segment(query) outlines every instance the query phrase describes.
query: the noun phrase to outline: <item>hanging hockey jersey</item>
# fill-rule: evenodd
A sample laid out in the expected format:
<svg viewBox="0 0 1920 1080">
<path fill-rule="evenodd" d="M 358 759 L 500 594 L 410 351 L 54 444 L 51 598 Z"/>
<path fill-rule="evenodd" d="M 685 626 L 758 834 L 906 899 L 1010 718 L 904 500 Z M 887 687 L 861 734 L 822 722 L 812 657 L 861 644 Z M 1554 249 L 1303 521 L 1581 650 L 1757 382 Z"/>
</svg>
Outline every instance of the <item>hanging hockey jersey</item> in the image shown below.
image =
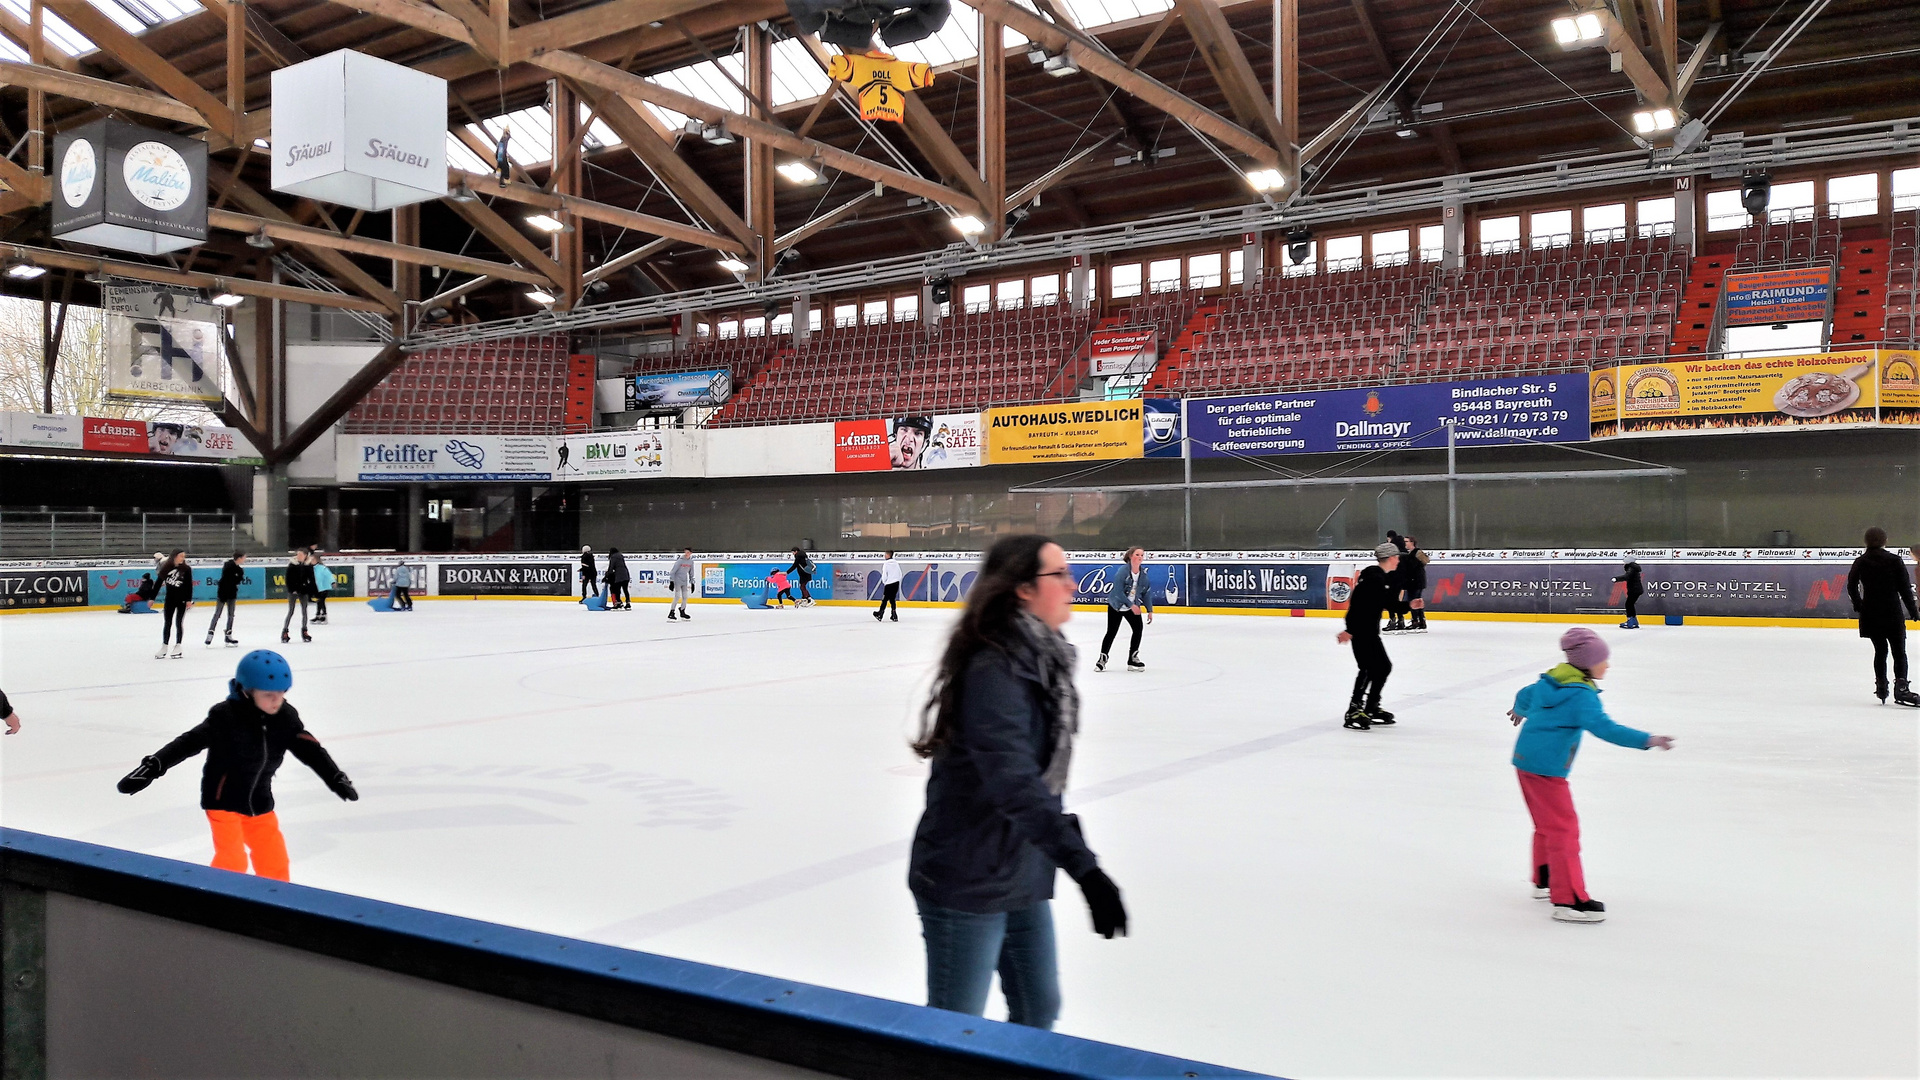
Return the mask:
<svg viewBox="0 0 1920 1080">
<path fill-rule="evenodd" d="M 831 57 L 828 69 L 829 78 L 849 84 L 854 89 L 863 119 L 903 122 L 906 93 L 928 86 L 934 80 L 930 65 L 900 61 L 886 53 L 874 52 L 865 54 L 841 54 Z"/>
</svg>

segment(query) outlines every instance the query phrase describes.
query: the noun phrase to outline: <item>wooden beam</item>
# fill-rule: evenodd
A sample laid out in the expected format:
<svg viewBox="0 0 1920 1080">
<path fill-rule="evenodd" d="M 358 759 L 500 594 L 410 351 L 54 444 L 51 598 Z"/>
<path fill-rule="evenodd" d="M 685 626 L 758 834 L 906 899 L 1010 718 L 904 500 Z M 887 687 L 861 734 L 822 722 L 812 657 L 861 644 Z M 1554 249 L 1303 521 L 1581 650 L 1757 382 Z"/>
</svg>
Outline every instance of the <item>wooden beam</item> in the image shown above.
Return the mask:
<svg viewBox="0 0 1920 1080">
<path fill-rule="evenodd" d="M 615 258 L 604 262 L 583 274 L 583 284 L 591 284 L 620 272 L 635 264 L 652 257 L 672 247 L 677 242 L 669 238 L 658 238 Z"/>
<path fill-rule="evenodd" d="M 1355 15 L 1382 78 L 1390 79 L 1398 72 L 1398 65 L 1388 52 L 1379 36 L 1369 0 L 1351 0 Z M 1444 167 L 1453 175 L 1465 171 L 1449 124 L 1438 122 L 1427 127 L 1427 133 Z M 1404 85 L 1393 98 L 1399 108 L 1403 124 L 1412 124 L 1417 117 L 1416 104 Z"/>
<path fill-rule="evenodd" d="M 1712 57 L 1724 24 L 1720 22 L 1715 22 L 1710 25 L 1698 44 L 1689 55 L 1685 65 L 1678 74 L 1674 89 L 1674 99 L 1676 111 L 1683 106 L 1692 87 L 1707 60 Z"/>
<path fill-rule="evenodd" d="M 399 296 L 361 268 L 340 251 L 308 239 L 289 240 L 309 253 L 329 271 L 348 285 L 376 301 L 389 313 L 397 315 L 404 312 L 404 304 Z M 293 219 L 276 205 L 232 173 L 227 173 L 217 178 L 228 186 L 234 201 L 255 216 L 284 224 L 294 224 Z"/>
<path fill-rule="evenodd" d="M 464 44 L 477 49 L 481 47 L 481 43 L 475 41 L 471 32 L 461 20 L 420 0 L 333 0 L 335 3 Z"/>
<path fill-rule="evenodd" d="M 246 33 L 250 44 L 276 67 L 290 66 L 310 58 L 308 53 L 289 39 L 256 10 L 245 8 Z M 198 0 L 204 9 L 224 20 L 227 14 L 228 0 Z"/>
<path fill-rule="evenodd" d="M 1242 125 L 1276 147 L 1285 142 L 1277 112 L 1260 83 L 1221 7 L 1218 0 L 1174 0 L 1217 85 Z"/>
<path fill-rule="evenodd" d="M 1379 87 L 1365 95 L 1330 125 L 1299 148 L 1298 160 L 1301 165 L 1306 164 L 1327 150 L 1354 127 L 1362 123 L 1378 103 L 1387 84 L 1383 83 Z"/>
<path fill-rule="evenodd" d="M 48 201 L 49 181 L 46 175 L 33 172 L 7 158 L 0 158 L 0 186 L 15 193 L 37 205 Z"/>
<path fill-rule="evenodd" d="M 192 288 L 222 289 L 242 295 L 384 314 L 389 310 L 378 302 L 354 295 L 281 285 L 238 277 L 225 277 L 197 272 L 186 272 L 149 264 L 124 262 L 28 245 L 0 245 L 0 250 L 47 268 L 74 270 Z"/>
<path fill-rule="evenodd" d="M 1065 179 L 1086 159 L 1120 136 L 1116 131 L 1086 147 L 1029 183 L 1007 199 L 1005 204 L 1010 208 L 1024 205 Z"/>
<path fill-rule="evenodd" d="M 629 28 L 665 21 L 708 5 L 712 0 L 610 0 L 515 29 L 510 36 L 504 56 L 510 62 L 519 62 L 538 52 L 568 48 L 608 36 Z"/>
<path fill-rule="evenodd" d="M 773 252 L 777 254 L 800 243 L 840 222 L 861 205 L 877 197 L 870 189 L 838 207 L 812 219 L 801 226 L 778 237 L 773 244 Z"/>
<path fill-rule="evenodd" d="M 0 6 L 0 34 L 12 41 L 23 51 L 31 52 L 34 35 L 29 23 L 15 15 L 8 9 Z M 55 49 L 49 49 L 44 62 L 71 73 L 79 73 L 78 62 Z"/>
<path fill-rule="evenodd" d="M 229 0 L 227 15 L 226 62 L 226 106 L 232 117 L 244 117 L 246 101 L 246 17 L 247 8 L 245 0 Z"/>
<path fill-rule="evenodd" d="M 529 63 L 624 96 L 662 106 L 709 123 L 725 123 L 735 136 L 756 137 L 803 158 L 818 158 L 822 164 L 970 213 L 980 215 L 985 210 L 973 197 L 928 180 L 814 140 L 800 138 L 780 126 L 723 109 L 572 52 L 556 51 L 531 56 Z"/>
<path fill-rule="evenodd" d="M 1309 157 L 1300 146 L 1301 134 L 1299 123 L 1299 88 L 1301 77 L 1299 58 L 1299 28 L 1297 0 L 1274 0 L 1274 47 L 1275 51 L 1274 82 L 1275 106 L 1282 133 L 1280 147 L 1280 167 L 1289 181 L 1297 185 L 1300 180 L 1299 168 Z"/>
<path fill-rule="evenodd" d="M 298 456 L 361 401 L 389 374 L 405 362 L 408 355 L 397 342 L 387 345 L 352 376 L 310 416 L 293 429 L 282 444 L 264 452 L 268 465 L 277 465 Z"/>
<path fill-rule="evenodd" d="M 1661 74 L 1647 59 L 1622 22 L 1608 10 L 1603 8 L 1596 11 L 1607 33 L 1607 49 L 1619 55 L 1621 68 L 1639 92 L 1646 105 L 1651 108 L 1671 107 L 1672 99 L 1670 88 Z"/>
<path fill-rule="evenodd" d="M 575 80 L 569 80 L 605 123 L 640 161 L 697 215 L 719 233 L 695 229 L 701 236 L 716 237 L 722 232 L 732 239 L 720 249 L 746 255 L 756 236 L 747 223 L 647 121 L 648 114 L 619 95 Z M 711 247 L 718 245 L 683 234 L 676 238 Z M 663 237 L 670 234 L 647 230 Z"/>
<path fill-rule="evenodd" d="M 747 254 L 747 246 L 732 238 L 688 224 L 661 218 L 590 200 L 548 192 L 534 185 L 518 183 L 503 184 L 493 176 L 449 169 L 450 183 L 465 181 L 474 193 L 490 195 L 526 205 L 561 211 L 574 217 L 597 221 L 653 235 L 738 254 Z"/>
<path fill-rule="evenodd" d="M 556 289 L 563 289 L 568 278 L 561 266 L 513 224 L 479 201 L 445 200 L 447 205 L 512 258 L 546 276 Z M 567 302 L 577 301 L 578 297 L 566 297 Z"/>
<path fill-rule="evenodd" d="M 981 201 L 985 206 L 983 242 L 994 243 L 1004 237 L 1006 213 L 1006 103 L 1004 23 L 982 10 L 979 17 L 979 49 L 976 84 L 977 97 L 976 154 L 981 182 L 986 194 Z"/>
<path fill-rule="evenodd" d="M 137 114 L 200 127 L 207 126 L 208 121 L 195 109 L 169 96 L 101 79 L 70 73 L 56 68 L 0 59 L 0 86 L 18 86 Z"/>
<path fill-rule="evenodd" d="M 250 235 L 262 230 L 270 237 L 290 243 L 352 253 L 414 265 L 430 266 L 531 284 L 549 284 L 548 280 L 539 274 L 518 266 L 386 241 L 347 236 L 334 231 L 212 208 L 208 220 L 211 227 Z"/>
<path fill-rule="evenodd" d="M 474 50 L 484 56 L 498 60 L 503 54 L 502 41 L 493 14 L 483 11 L 470 0 L 433 0 L 434 5 L 444 12 L 456 18 L 468 30 Z"/>
<path fill-rule="evenodd" d="M 230 139 L 237 138 L 236 115 L 223 102 L 152 49 L 141 39 L 123 29 L 87 0 L 43 0 L 47 7 L 57 13 L 76 30 L 90 39 L 105 53 L 126 66 L 130 72 L 152 83 L 156 88 L 197 112 L 205 125 Z"/>
<path fill-rule="evenodd" d="M 568 310 L 583 302 L 584 235 L 577 227 L 551 236 L 553 255 L 564 276 L 555 282 L 560 291 L 555 308 Z M 550 99 L 552 106 L 555 144 L 576 144 L 583 135 L 586 125 L 581 122 L 579 97 L 564 79 L 551 80 Z M 582 187 L 582 169 L 578 157 L 573 157 L 570 164 L 557 161 L 550 167 L 550 182 L 554 191 L 564 197 L 578 197 Z M 495 0 L 504 6 L 505 0 Z"/>
<path fill-rule="evenodd" d="M 1125 134 L 1126 140 L 1138 150 L 1147 153 L 1143 162 L 1151 166 L 1156 160 L 1152 153 L 1155 140 L 1135 118 L 1104 81 L 1083 70 L 1079 76 L 1101 102 L 1101 108 Z M 1178 17 L 1179 8 L 1171 8 L 1162 18 L 1128 63 L 1128 70 L 1136 70 L 1154 45 Z M 1072 32 L 1079 32 L 1080 28 L 1065 7 L 1050 0 L 1035 0 L 1035 5 L 1056 24 Z"/>
<path fill-rule="evenodd" d="M 1270 166 L 1279 163 L 1279 151 L 1258 136 L 1148 76 L 1128 68 L 1096 41 L 1082 33 L 1070 32 L 1028 10 L 1004 0 L 964 0 L 971 7 L 1004 23 L 1054 52 L 1068 54 L 1082 70 L 1155 107 L 1210 138 Z"/>
<path fill-rule="evenodd" d="M 753 252 L 748 273 L 751 280 L 764 281 L 771 270 L 773 252 L 771 247 L 776 235 L 774 174 L 774 147 L 764 137 L 749 135 L 743 160 L 743 184 L 746 224 L 754 235 Z M 744 55 L 746 107 L 753 118 L 777 129 L 773 112 L 763 105 L 770 101 L 772 86 L 771 59 L 772 42 L 767 31 L 756 24 L 744 27 L 745 43 Z"/>
</svg>

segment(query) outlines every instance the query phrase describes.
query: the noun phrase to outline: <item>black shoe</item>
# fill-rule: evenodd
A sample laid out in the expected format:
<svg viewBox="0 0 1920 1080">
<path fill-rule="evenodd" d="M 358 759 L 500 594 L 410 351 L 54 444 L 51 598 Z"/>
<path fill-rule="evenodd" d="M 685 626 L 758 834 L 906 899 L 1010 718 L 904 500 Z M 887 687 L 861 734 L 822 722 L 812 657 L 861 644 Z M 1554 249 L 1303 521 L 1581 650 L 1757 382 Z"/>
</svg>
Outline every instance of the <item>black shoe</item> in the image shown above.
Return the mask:
<svg viewBox="0 0 1920 1080">
<path fill-rule="evenodd" d="M 1910 688 L 1909 683 L 1905 680 L 1896 680 L 1894 687 L 1893 699 L 1897 705 L 1920 708 L 1920 695 L 1916 695 Z"/>
<path fill-rule="evenodd" d="M 1104 653 L 1099 655 L 1094 669 L 1098 672 L 1104 671 L 1108 661 L 1108 655 Z"/>
<path fill-rule="evenodd" d="M 668 619 L 671 621 L 677 621 L 678 617 L 677 612 L 670 608 L 668 615 Z"/>
<path fill-rule="evenodd" d="M 1886 683 L 1877 683 L 1874 690 L 1875 695 L 1881 705 L 1885 705 L 1889 697 L 1889 689 Z"/>
<path fill-rule="evenodd" d="M 1560 921 L 1594 923 L 1605 921 L 1605 905 L 1597 900 L 1587 899 L 1564 905 L 1555 904 L 1553 918 Z"/>
<path fill-rule="evenodd" d="M 691 620 L 690 612 L 683 610 L 679 613 L 682 620 L 689 621 Z"/>
<path fill-rule="evenodd" d="M 1343 727 L 1356 730 L 1369 730 L 1372 725 L 1372 721 L 1366 710 L 1359 705 L 1351 705 L 1345 716 L 1343 722 Z"/>
<path fill-rule="evenodd" d="M 889 621 L 897 623 L 898 619 L 897 612 L 891 616 Z"/>
<path fill-rule="evenodd" d="M 873 613 L 873 618 L 877 621 L 882 621 L 883 613 L 879 611 Z"/>
<path fill-rule="evenodd" d="M 1392 725 L 1395 721 L 1395 714 L 1381 708 L 1377 703 L 1366 707 L 1364 711 L 1373 725 Z"/>
<path fill-rule="evenodd" d="M 288 643 L 291 641 L 289 630 L 283 629 L 280 639 L 282 643 Z"/>
<path fill-rule="evenodd" d="M 311 636 L 307 631 L 303 630 L 301 636 L 303 642 L 309 643 L 313 640 Z"/>
<path fill-rule="evenodd" d="M 1146 666 L 1139 658 L 1137 654 L 1133 654 L 1128 657 L 1127 666 L 1129 670 L 1138 671 L 1144 671 Z"/>
</svg>

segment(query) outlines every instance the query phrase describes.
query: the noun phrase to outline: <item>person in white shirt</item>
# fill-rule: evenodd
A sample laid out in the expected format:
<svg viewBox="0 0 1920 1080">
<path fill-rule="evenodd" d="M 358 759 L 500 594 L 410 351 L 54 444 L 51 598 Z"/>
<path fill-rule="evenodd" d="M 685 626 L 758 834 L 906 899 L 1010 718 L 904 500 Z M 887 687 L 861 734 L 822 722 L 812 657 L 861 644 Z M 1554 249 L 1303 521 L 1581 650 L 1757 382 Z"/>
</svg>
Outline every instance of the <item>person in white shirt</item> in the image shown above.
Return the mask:
<svg viewBox="0 0 1920 1080">
<path fill-rule="evenodd" d="M 892 609 L 891 621 L 898 621 L 897 603 L 903 572 L 901 565 L 895 558 L 893 551 L 887 551 L 881 571 L 881 582 L 884 590 L 879 609 L 873 613 L 876 621 L 880 621 L 891 604 Z"/>
</svg>

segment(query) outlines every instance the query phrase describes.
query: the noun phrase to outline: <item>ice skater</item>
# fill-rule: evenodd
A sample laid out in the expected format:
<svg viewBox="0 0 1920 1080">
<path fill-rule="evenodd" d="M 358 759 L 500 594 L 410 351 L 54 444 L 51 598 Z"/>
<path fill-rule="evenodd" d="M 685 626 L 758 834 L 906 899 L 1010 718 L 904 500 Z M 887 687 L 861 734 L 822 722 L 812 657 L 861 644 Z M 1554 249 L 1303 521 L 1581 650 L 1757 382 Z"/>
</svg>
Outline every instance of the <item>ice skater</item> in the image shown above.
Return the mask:
<svg viewBox="0 0 1920 1080">
<path fill-rule="evenodd" d="M 1361 571 L 1351 592 L 1345 617 L 1345 629 L 1337 635 L 1337 642 L 1351 645 L 1358 670 L 1342 727 L 1357 730 L 1396 723 L 1394 714 L 1381 708 L 1381 693 L 1393 667 L 1381 639 L 1381 617 L 1392 597 L 1389 575 L 1395 571 L 1400 558 L 1399 548 L 1394 543 L 1382 543 L 1375 548 L 1376 564 Z"/>
<path fill-rule="evenodd" d="M 580 553 L 578 574 L 582 591 L 580 603 L 584 604 L 595 591 L 598 583 L 598 571 L 595 557 L 590 546 L 583 546 Z"/>
<path fill-rule="evenodd" d="M 304 643 L 313 641 L 308 630 L 309 605 L 315 585 L 315 578 L 305 552 L 295 550 L 284 573 L 284 584 L 288 601 L 288 606 L 280 641 L 287 644 L 290 640 L 289 630 L 296 605 L 301 618 L 301 638 Z"/>
<path fill-rule="evenodd" d="M 1644 592 L 1642 566 L 1630 558 L 1624 565 L 1622 574 L 1613 578 L 1613 582 L 1624 582 L 1626 589 L 1624 605 L 1625 620 L 1619 626 L 1623 629 L 1638 629 L 1637 604 Z"/>
<path fill-rule="evenodd" d="M 793 562 L 786 570 L 789 575 L 797 576 L 800 597 L 796 606 L 805 607 L 815 606 L 811 596 L 809 586 L 817 567 L 811 556 L 802 548 L 795 546 L 792 550 Z"/>
<path fill-rule="evenodd" d="M 891 621 L 898 622 L 897 606 L 900 587 L 904 575 L 903 570 L 893 551 L 889 550 L 885 554 L 881 570 L 882 595 L 879 608 L 872 614 L 876 621 L 881 621 L 884 613 L 891 607 Z"/>
<path fill-rule="evenodd" d="M 671 566 L 669 580 L 671 594 L 668 620 L 691 620 L 687 607 L 689 597 L 693 587 L 696 569 L 691 547 L 686 547 Z"/>
<path fill-rule="evenodd" d="M 1063 868 L 1083 890 L 1095 932 L 1109 939 L 1127 934 L 1128 920 L 1120 892 L 1099 866 L 1076 816 L 1064 813 L 1063 800 L 1080 719 L 1081 699 L 1073 681 L 1077 657 L 1060 630 L 1072 616 L 1076 587 L 1063 550 L 1045 536 L 1019 535 L 995 542 L 943 652 L 913 750 L 931 761 L 925 808 L 912 841 L 908 881 L 920 917 L 927 960 L 928 1006 L 981 1016 L 997 970 L 1012 1023 L 1050 1030 L 1062 1005 L 1051 907 L 1056 871 Z"/>
<path fill-rule="evenodd" d="M 1586 627 L 1573 627 L 1558 639 L 1565 660 L 1518 693 L 1508 716 L 1521 727 L 1511 760 L 1534 825 L 1531 868 L 1535 899 L 1552 899 L 1554 920 L 1595 924 L 1605 919 L 1605 906 L 1587 892 L 1580 855 L 1579 826 L 1567 778 L 1585 732 L 1615 744 L 1635 749 L 1671 749 L 1675 739 L 1633 729 L 1610 720 L 1600 702 L 1597 682 L 1608 673 L 1610 649 L 1597 633 Z"/>
<path fill-rule="evenodd" d="M 314 771 L 328 788 L 346 802 L 359 799 L 353 784 L 315 737 L 305 729 L 295 708 L 284 699 L 292 684 L 291 667 L 281 655 L 267 650 L 254 650 L 240 660 L 226 699 L 214 705 L 203 722 L 166 744 L 118 782 L 118 791 L 131 796 L 179 764 L 204 750 L 207 754 L 201 781 L 201 805 L 209 821 L 214 844 L 213 867 L 245 874 L 250 859 L 257 876 L 289 881 L 290 861 L 277 819 L 271 782 L 288 751 Z"/>
<path fill-rule="evenodd" d="M 396 566 L 393 575 L 390 596 L 390 605 L 393 611 L 411 611 L 414 605 L 409 591 L 413 585 L 411 568 L 403 562 Z"/>
<path fill-rule="evenodd" d="M 233 636 L 238 591 L 245 578 L 244 564 L 247 554 L 243 551 L 236 551 L 230 559 L 223 564 L 220 577 L 216 585 L 216 603 L 205 640 L 205 647 L 211 647 L 223 608 L 227 616 L 224 638 L 225 646 L 234 647 L 241 643 Z"/>
<path fill-rule="evenodd" d="M 1410 615 L 1411 622 L 1404 628 L 1411 632 L 1425 632 L 1428 628 L 1425 615 L 1423 594 L 1428 585 L 1426 567 L 1429 557 L 1416 538 L 1409 536 L 1403 538 L 1407 551 L 1400 557 L 1398 573 L 1400 592 L 1400 606 L 1403 613 Z"/>
<path fill-rule="evenodd" d="M 192 606 L 194 582 L 192 569 L 187 563 L 184 551 L 176 550 L 166 559 L 156 583 L 163 594 L 163 626 L 160 650 L 155 655 L 156 660 L 168 657 L 169 634 L 172 634 L 172 658 L 182 658 L 186 611 Z"/>
<path fill-rule="evenodd" d="M 607 609 L 625 608 L 630 610 L 631 604 L 629 588 L 630 576 L 624 557 L 617 547 L 609 548 L 607 559 L 607 567 L 604 577 L 607 588 Z"/>
<path fill-rule="evenodd" d="M 1410 610 L 1404 595 L 1405 573 L 1409 546 L 1407 538 L 1393 530 L 1387 530 L 1387 542 L 1393 545 L 1400 556 L 1396 569 L 1387 574 L 1389 596 L 1386 608 L 1387 621 L 1382 632 L 1389 633 L 1405 632 L 1408 628 L 1406 620 Z"/>
<path fill-rule="evenodd" d="M 313 621 L 317 624 L 324 624 L 328 622 L 328 609 L 327 602 L 336 577 L 331 570 L 325 566 L 320 551 L 316 548 L 309 548 L 310 569 L 314 582 L 315 613 Z"/>
<path fill-rule="evenodd" d="M 1920 620 L 1913 582 L 1901 558 L 1886 548 L 1886 532 L 1877 526 L 1865 531 L 1866 551 L 1854 560 L 1847 576 L 1847 591 L 1858 620 L 1859 637 L 1870 639 L 1874 648 L 1875 695 L 1883 705 L 1888 699 L 1887 657 L 1891 651 L 1894 669 L 1893 699 L 1899 706 L 1920 707 L 1920 696 L 1910 690 L 1905 621 Z"/>
<path fill-rule="evenodd" d="M 1139 656 L 1143 632 L 1142 611 L 1147 624 L 1153 619 L 1150 584 L 1143 570 L 1144 549 L 1136 546 L 1128 549 L 1121 569 L 1112 583 L 1106 602 L 1106 629 L 1094 670 L 1105 671 L 1111 648 L 1123 620 L 1130 628 L 1130 642 L 1127 668 L 1131 671 L 1145 671 L 1145 666 Z"/>
<path fill-rule="evenodd" d="M 783 570 L 775 570 L 768 576 L 768 590 L 774 594 L 775 606 L 784 609 L 787 600 L 794 600 L 790 587 L 790 583 L 787 572 Z M 795 606 L 800 607 L 799 601 L 795 600 Z"/>
</svg>

